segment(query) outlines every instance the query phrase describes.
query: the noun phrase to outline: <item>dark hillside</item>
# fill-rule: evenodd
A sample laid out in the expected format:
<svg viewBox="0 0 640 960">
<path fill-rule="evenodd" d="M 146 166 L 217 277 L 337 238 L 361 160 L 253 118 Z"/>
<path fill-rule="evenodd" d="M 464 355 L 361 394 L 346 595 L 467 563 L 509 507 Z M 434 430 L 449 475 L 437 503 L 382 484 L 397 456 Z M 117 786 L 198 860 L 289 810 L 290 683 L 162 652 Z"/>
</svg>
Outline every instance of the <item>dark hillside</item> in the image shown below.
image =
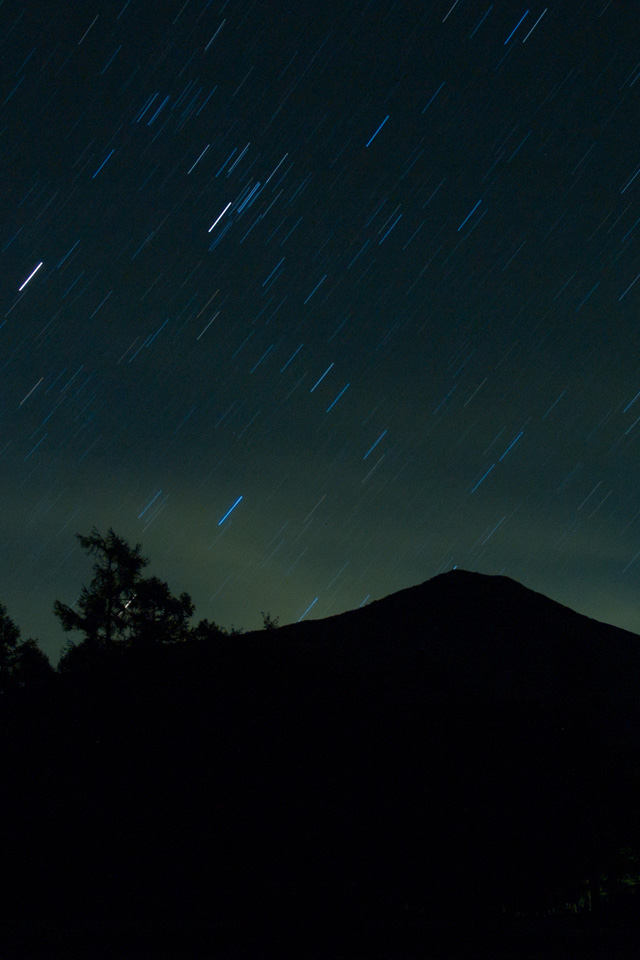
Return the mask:
<svg viewBox="0 0 640 960">
<path fill-rule="evenodd" d="M 204 642 L 116 650 L 32 693 L 3 703 L 4 857 L 11 892 L 4 902 L 5 936 L 31 951 L 23 956 L 54 956 L 80 944 L 91 956 L 328 956 L 484 956 L 526 926 L 526 939 L 574 937 L 576 956 L 588 955 L 582 937 L 623 937 L 627 956 L 636 916 L 633 856 L 640 851 L 638 700 L 640 637 L 586 618 L 508 579 L 455 571 L 338 617 Z"/>
<path fill-rule="evenodd" d="M 637 712 L 637 679 L 640 674 L 640 640 L 635 634 L 595 621 L 525 587 L 509 578 L 455 570 L 370 604 L 364 608 L 327 619 L 288 626 L 279 630 L 279 636 L 310 642 L 349 641 L 356 655 L 372 660 L 413 662 L 440 668 L 450 677 L 452 686 L 479 690 L 484 697 L 495 695 L 539 702 L 545 699 L 560 701 L 602 695 L 619 716 Z"/>
</svg>

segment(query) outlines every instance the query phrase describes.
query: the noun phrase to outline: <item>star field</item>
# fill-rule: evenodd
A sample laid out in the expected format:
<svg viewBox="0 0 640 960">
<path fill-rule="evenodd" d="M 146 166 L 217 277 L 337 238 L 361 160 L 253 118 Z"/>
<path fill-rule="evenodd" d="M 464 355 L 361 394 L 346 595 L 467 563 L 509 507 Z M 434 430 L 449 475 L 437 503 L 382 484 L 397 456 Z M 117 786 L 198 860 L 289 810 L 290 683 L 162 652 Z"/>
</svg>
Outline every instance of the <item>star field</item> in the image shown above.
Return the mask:
<svg viewBox="0 0 640 960">
<path fill-rule="evenodd" d="M 197 617 L 252 629 L 267 609 L 282 622 L 329 616 L 422 581 L 454 566 L 508 575 L 584 613 L 640 632 L 640 493 L 638 487 L 640 253 L 640 77 L 638 12 L 619 0 L 552 4 L 392 1 L 175 0 L 23 5 L 0 2 L 0 311 L 0 508 L 0 598 L 19 627 L 56 660 L 64 639 L 51 612 L 55 598 L 71 604 L 91 572 L 73 534 L 109 527 L 141 547 L 174 592 L 190 591 Z"/>
</svg>

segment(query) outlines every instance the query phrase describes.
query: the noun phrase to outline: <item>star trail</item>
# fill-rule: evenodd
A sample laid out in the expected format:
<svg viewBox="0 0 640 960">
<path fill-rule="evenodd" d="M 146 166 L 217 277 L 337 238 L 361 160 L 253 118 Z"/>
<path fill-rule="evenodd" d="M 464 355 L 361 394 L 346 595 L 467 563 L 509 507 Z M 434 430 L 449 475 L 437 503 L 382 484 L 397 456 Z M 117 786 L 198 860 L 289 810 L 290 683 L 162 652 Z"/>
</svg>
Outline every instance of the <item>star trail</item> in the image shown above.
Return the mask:
<svg viewBox="0 0 640 960">
<path fill-rule="evenodd" d="M 640 632 L 640 491 L 637 481 L 640 379 L 640 195 L 638 18 L 632 4 L 559 0 L 553 5 L 404 0 L 308 2 L 175 0 L 24 5 L 6 0 L 1 5 L 0 163 L 2 170 L 0 363 L 1 599 L 25 636 L 35 636 L 55 662 L 63 641 L 51 610 L 55 599 L 72 604 L 91 572 L 73 535 L 111 526 L 151 558 L 151 571 L 194 598 L 196 617 L 253 629 L 267 609 L 283 623 L 339 613 L 456 567 L 508 575 L 582 612 Z"/>
</svg>

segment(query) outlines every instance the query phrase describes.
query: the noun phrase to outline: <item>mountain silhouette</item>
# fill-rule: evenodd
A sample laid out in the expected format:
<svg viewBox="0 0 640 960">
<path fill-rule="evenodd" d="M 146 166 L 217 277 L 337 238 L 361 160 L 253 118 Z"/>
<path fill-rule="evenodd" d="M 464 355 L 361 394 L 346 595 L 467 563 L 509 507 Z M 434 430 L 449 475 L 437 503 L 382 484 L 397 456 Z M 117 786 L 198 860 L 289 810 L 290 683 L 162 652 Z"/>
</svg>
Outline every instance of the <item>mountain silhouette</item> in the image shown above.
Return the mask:
<svg viewBox="0 0 640 960">
<path fill-rule="evenodd" d="M 416 956 L 496 956 L 503 941 L 512 959 L 535 955 L 508 940 L 517 926 L 528 948 L 551 937 L 561 956 L 617 956 L 610 939 L 624 937 L 624 957 L 637 933 L 634 861 L 640 850 L 637 807 L 640 796 L 640 637 L 579 614 L 507 578 L 455 570 L 338 616 L 204 642 L 111 651 L 90 668 L 56 678 L 49 688 L 3 703 L 5 861 L 13 892 L 3 905 L 6 935 L 50 957 L 53 942 L 81 944 L 95 956 L 191 956 Z"/>
<path fill-rule="evenodd" d="M 505 576 L 492 576 L 456 569 L 357 609 L 334 617 L 287 626 L 279 630 L 279 636 L 298 643 L 333 646 L 365 662 L 402 662 L 441 672 L 443 681 L 455 688 L 475 690 L 487 697 L 506 696 L 521 700 L 566 702 L 600 694 L 617 718 L 632 721 L 639 708 L 638 685 L 640 678 L 640 636 L 589 618 Z"/>
</svg>

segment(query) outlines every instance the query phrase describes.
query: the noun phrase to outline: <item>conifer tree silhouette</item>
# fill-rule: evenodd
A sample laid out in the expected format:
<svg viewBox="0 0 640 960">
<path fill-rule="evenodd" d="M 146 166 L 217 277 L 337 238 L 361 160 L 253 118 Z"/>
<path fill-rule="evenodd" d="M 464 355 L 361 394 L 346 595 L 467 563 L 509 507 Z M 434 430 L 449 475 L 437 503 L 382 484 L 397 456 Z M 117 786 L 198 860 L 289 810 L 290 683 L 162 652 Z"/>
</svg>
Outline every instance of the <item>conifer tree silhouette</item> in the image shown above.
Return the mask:
<svg viewBox="0 0 640 960">
<path fill-rule="evenodd" d="M 0 689 L 5 690 L 10 682 L 20 637 L 20 632 L 18 628 L 8 615 L 6 607 L 0 603 Z"/>
<path fill-rule="evenodd" d="M 78 600 L 72 607 L 57 600 L 53 609 L 65 631 L 77 631 L 84 634 L 84 639 L 79 645 L 68 648 L 61 661 L 62 669 L 70 668 L 72 663 L 83 661 L 92 651 L 107 650 L 124 645 L 180 642 L 187 639 L 190 631 L 189 622 L 195 608 L 190 595 L 185 592 L 178 597 L 173 596 L 166 582 L 155 576 L 144 578 L 142 572 L 149 562 L 141 553 L 141 544 L 132 546 L 110 528 L 105 537 L 94 527 L 89 536 L 77 535 L 80 544 L 88 553 L 96 557 L 93 567 L 93 578 L 88 586 L 83 586 Z"/>
<path fill-rule="evenodd" d="M 9 616 L 6 607 L 0 603 L 0 691 L 5 692 L 12 688 L 23 686 L 34 681 L 43 680 L 52 675 L 54 671 L 46 655 L 39 647 L 34 639 L 21 640 L 20 629 Z"/>
<path fill-rule="evenodd" d="M 93 577 L 89 586 L 83 585 L 79 599 L 73 607 L 56 600 L 54 604 L 54 613 L 66 632 L 77 631 L 85 634 L 85 638 L 90 644 L 100 647 L 109 647 L 124 636 L 128 623 L 127 611 L 135 596 L 136 589 L 142 579 L 141 572 L 150 562 L 141 555 L 141 544 L 131 546 L 110 528 L 104 538 L 94 526 L 89 536 L 76 535 L 83 549 L 96 558 L 93 568 Z"/>
</svg>

